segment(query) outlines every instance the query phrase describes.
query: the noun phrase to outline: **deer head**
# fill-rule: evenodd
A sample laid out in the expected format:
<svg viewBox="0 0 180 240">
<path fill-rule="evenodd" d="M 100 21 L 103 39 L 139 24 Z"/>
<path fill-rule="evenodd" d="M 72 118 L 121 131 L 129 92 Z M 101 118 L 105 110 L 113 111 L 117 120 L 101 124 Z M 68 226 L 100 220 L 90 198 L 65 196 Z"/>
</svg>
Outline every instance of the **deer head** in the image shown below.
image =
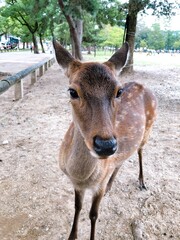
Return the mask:
<svg viewBox="0 0 180 240">
<path fill-rule="evenodd" d="M 56 41 L 54 39 L 53 43 L 57 60 L 60 66 L 64 68 L 69 79 L 69 90 L 70 101 L 72 105 L 74 123 L 84 140 L 87 147 L 92 155 L 98 158 L 106 158 L 116 152 L 118 146 L 115 128 L 116 116 L 119 104 L 121 100 L 120 97 L 123 91 L 120 82 L 117 81 L 116 74 L 122 69 L 126 62 L 128 51 L 128 44 L 126 43 L 106 62 L 102 63 L 88 62 L 83 63 L 73 58 L 71 54 Z"/>
</svg>

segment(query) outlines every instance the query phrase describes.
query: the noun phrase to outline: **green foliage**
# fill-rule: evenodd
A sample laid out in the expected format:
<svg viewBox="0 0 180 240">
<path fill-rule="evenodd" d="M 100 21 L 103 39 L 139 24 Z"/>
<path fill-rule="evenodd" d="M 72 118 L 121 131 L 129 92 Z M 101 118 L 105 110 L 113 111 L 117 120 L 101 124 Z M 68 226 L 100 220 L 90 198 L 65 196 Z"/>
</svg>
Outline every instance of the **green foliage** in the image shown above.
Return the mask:
<svg viewBox="0 0 180 240">
<path fill-rule="evenodd" d="M 10 18 L 12 22 L 16 25 L 20 24 L 23 28 L 24 31 L 29 31 L 29 34 L 39 34 L 44 35 L 46 31 L 50 24 L 50 21 L 52 21 L 50 17 L 52 16 L 52 20 L 53 19 L 55 15 L 55 11 L 54 7 L 58 5 L 57 4 L 55 0 L 53 0 L 51 5 L 47 4 L 50 2 L 47 0 L 31 0 L 30 4 L 29 1 L 25 0 L 6 0 L 6 6 L 1 9 L 1 16 L 2 16 L 7 19 Z M 18 30 L 17 28 L 17 34 L 15 35 L 19 35 Z"/>
<path fill-rule="evenodd" d="M 152 15 L 155 15 L 159 17 L 163 15 L 169 17 L 175 14 L 175 10 L 180 7 L 180 3 L 179 5 L 178 1 L 174 1 L 174 2 L 166 0 L 153 0 L 149 1 L 149 2 L 144 10 L 148 9 L 152 9 L 153 10 Z"/>
<path fill-rule="evenodd" d="M 160 25 L 157 23 L 156 23 L 152 25 L 152 31 L 151 29 L 148 33 L 148 47 L 152 49 L 158 50 L 159 49 L 164 49 L 165 47 L 165 39 L 163 33 L 160 29 Z"/>
<path fill-rule="evenodd" d="M 2 35 L 8 32 L 10 28 L 11 30 L 13 29 L 13 25 L 14 23 L 11 19 L 10 17 L 3 17 L 0 13 L 0 35 Z"/>
<path fill-rule="evenodd" d="M 83 37 L 83 44 L 86 45 L 93 45 L 99 43 L 99 40 L 97 36 L 97 32 L 99 31 L 92 15 L 88 14 L 84 15 L 84 21 L 83 28 L 84 26 Z"/>
<path fill-rule="evenodd" d="M 169 31 L 161 30 L 159 23 L 153 24 L 151 28 L 146 27 L 143 22 L 140 24 L 138 24 L 135 42 L 135 47 L 138 48 L 142 47 L 142 48 L 146 47 L 146 48 L 158 50 L 159 49 L 164 49 L 169 50 L 175 48 L 175 49 L 179 49 L 178 44 L 178 42 L 177 45 L 174 43 L 179 41 L 176 39 L 180 39 L 180 31 L 173 31 L 167 30 Z"/>
<path fill-rule="evenodd" d="M 140 22 L 137 26 L 137 28 L 135 40 L 135 48 L 143 47 L 141 45 L 141 41 L 143 40 L 147 45 L 148 39 L 148 34 L 150 30 L 149 28 L 145 26 L 145 24 L 142 20 L 142 18 Z"/>
<path fill-rule="evenodd" d="M 54 25 L 54 34 L 58 40 L 59 41 L 64 45 L 70 44 L 70 34 L 68 30 L 66 29 L 68 29 L 68 25 L 66 21 L 64 21 L 62 22 Z"/>
<path fill-rule="evenodd" d="M 117 48 L 121 46 L 123 38 L 123 33 L 124 33 L 123 29 L 117 26 L 115 26 L 105 25 L 103 29 L 100 31 L 99 36 L 102 39 L 104 39 L 103 43 L 101 43 L 101 46 L 109 46 Z"/>
<path fill-rule="evenodd" d="M 140 41 L 140 47 L 143 48 L 147 48 L 148 46 L 147 42 L 143 39 Z"/>
<path fill-rule="evenodd" d="M 118 0 L 101 0 L 100 3 L 101 3 L 98 11 L 96 17 L 96 21 L 100 28 L 103 28 L 104 23 L 105 25 L 109 24 L 113 26 L 115 25 L 122 26 L 125 24 L 126 13 L 123 11 L 122 6 Z"/>
<path fill-rule="evenodd" d="M 95 15 L 97 12 L 99 8 L 99 5 L 100 1 L 98 0 L 64 0 L 63 2 L 65 7 L 64 8 L 65 13 L 73 17 L 73 19 L 83 19 L 84 12 L 85 13 L 90 13 L 91 15 Z"/>
<path fill-rule="evenodd" d="M 175 50 L 180 50 L 180 40 L 178 40 L 174 42 L 173 47 Z"/>
</svg>

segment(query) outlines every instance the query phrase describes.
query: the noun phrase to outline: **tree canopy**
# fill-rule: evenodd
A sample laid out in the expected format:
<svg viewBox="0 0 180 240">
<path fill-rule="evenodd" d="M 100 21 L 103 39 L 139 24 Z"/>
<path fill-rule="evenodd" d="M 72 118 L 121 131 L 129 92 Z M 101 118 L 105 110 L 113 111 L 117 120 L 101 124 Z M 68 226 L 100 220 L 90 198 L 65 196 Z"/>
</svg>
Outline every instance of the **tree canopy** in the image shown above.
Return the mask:
<svg viewBox="0 0 180 240">
<path fill-rule="evenodd" d="M 6 5 L 0 9 L 0 34 L 10 33 L 21 38 L 24 41 L 32 41 L 34 46 L 34 51 L 38 53 L 37 36 L 41 44 L 41 48 L 43 49 L 43 39 L 50 39 L 54 35 L 63 45 L 71 44 L 74 52 L 74 56 L 80 59 L 82 58 L 81 51 L 81 43 L 86 46 L 95 45 L 108 46 L 116 48 L 120 46 L 124 40 L 128 41 L 130 46 L 130 52 L 129 65 L 133 67 L 133 57 L 134 47 L 144 47 L 156 49 L 164 48 L 166 49 L 179 48 L 179 34 L 171 31 L 162 31 L 157 23 L 150 28 L 144 27 L 137 28 L 137 14 L 144 14 L 148 9 L 152 9 L 152 14 L 156 14 L 158 16 L 164 15 L 168 17 L 174 14 L 175 10 L 180 4 L 171 2 L 166 0 L 130 0 L 126 3 L 122 3 L 117 0 L 47 0 L 32 0 L 30 5 L 27 0 L 6 0 Z M 123 38 L 124 28 L 126 34 Z"/>
<path fill-rule="evenodd" d="M 99 33 L 99 37 L 104 40 L 103 41 L 100 45 L 103 46 L 108 46 L 116 48 L 116 49 L 119 48 L 122 43 L 123 39 L 123 33 L 124 33 L 123 29 L 116 25 L 115 26 L 111 26 L 110 24 L 106 25 L 105 24 L 104 28 L 101 29 Z"/>
<path fill-rule="evenodd" d="M 41 42 L 41 38 L 43 34 L 44 35 L 48 27 L 49 21 L 49 16 L 53 14 L 54 13 L 51 13 L 48 3 L 50 2 L 47 0 L 32 0 L 30 5 L 28 1 L 24 0 L 6 0 L 6 3 L 5 7 L 1 8 L 1 16 L 2 16 L 7 19 L 10 18 L 13 23 L 14 26 L 21 25 L 26 33 L 29 32 L 31 35 L 34 46 L 34 49 L 35 53 L 39 53 L 36 37 L 38 35 Z M 53 1 L 54 3 L 55 5 L 55 1 Z"/>
</svg>

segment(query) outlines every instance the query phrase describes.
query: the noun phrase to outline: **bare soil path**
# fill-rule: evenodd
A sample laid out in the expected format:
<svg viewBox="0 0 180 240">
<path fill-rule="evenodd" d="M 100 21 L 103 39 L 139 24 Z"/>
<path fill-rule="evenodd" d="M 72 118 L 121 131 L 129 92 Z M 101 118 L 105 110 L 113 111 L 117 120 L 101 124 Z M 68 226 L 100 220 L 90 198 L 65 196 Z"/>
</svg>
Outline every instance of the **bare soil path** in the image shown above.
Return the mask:
<svg viewBox="0 0 180 240">
<path fill-rule="evenodd" d="M 24 98 L 19 101 L 13 101 L 13 89 L 9 90 L 0 96 L 0 240 L 66 240 L 69 233 L 74 213 L 74 195 L 72 185 L 64 174 L 58 168 L 58 153 L 60 144 L 71 120 L 71 112 L 67 94 L 67 81 L 58 65 L 54 64 L 34 86 L 27 85 Z M 141 192 L 138 188 L 138 163 L 136 154 L 126 161 L 117 176 L 111 191 L 104 198 L 101 204 L 97 226 L 97 240 L 131 240 L 135 239 L 152 240 L 180 239 L 180 114 L 180 68 L 167 65 L 156 65 L 136 67 L 133 75 L 121 78 L 121 82 L 134 81 L 142 83 L 152 89 L 157 96 L 159 103 L 158 117 L 149 141 L 144 150 L 144 169 L 145 180 L 149 190 Z M 89 195 L 87 194 L 80 219 L 79 240 L 89 240 L 90 225 L 88 214 L 90 206 Z M 134 238 L 134 232 L 139 232 L 139 238 Z"/>
<path fill-rule="evenodd" d="M 37 63 L 47 57 L 52 56 L 52 54 L 33 54 L 32 52 L 28 51 L 24 52 L 18 51 L 14 52 L 6 52 L 0 53 L 0 78 L 1 80 L 1 75 L 6 75 L 6 73 L 11 74 L 17 73 L 18 72 L 32 65 Z"/>
</svg>

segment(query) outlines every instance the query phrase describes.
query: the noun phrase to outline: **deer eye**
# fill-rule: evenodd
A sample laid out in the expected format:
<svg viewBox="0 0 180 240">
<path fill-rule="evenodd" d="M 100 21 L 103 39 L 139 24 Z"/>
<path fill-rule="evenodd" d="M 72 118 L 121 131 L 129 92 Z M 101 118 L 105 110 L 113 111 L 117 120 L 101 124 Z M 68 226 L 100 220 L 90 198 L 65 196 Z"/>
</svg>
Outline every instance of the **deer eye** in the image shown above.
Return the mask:
<svg viewBox="0 0 180 240">
<path fill-rule="evenodd" d="M 117 92 L 116 98 L 119 98 L 121 95 L 123 91 L 123 89 L 119 89 Z"/>
<path fill-rule="evenodd" d="M 78 94 L 76 90 L 70 88 L 69 90 L 68 88 L 69 94 L 70 92 L 70 97 L 73 99 L 78 99 L 79 98 Z"/>
</svg>

